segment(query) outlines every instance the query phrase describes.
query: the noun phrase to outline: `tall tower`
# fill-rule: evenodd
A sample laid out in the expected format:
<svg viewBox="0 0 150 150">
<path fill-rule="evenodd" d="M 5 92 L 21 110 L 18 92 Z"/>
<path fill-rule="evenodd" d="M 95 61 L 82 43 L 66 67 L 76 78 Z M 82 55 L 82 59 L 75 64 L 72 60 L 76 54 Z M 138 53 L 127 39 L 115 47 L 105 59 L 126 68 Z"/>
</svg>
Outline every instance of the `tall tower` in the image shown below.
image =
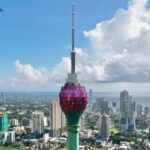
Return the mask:
<svg viewBox="0 0 150 150">
<path fill-rule="evenodd" d="M 103 139 L 108 139 L 110 135 L 109 127 L 110 121 L 110 119 L 108 115 L 104 113 L 105 114 L 102 114 L 98 120 L 97 125 L 97 126 L 99 130 L 100 137 Z"/>
<path fill-rule="evenodd" d="M 31 117 L 32 119 L 32 132 L 38 134 L 42 134 L 44 130 L 44 113 L 42 112 L 33 112 Z"/>
<path fill-rule="evenodd" d="M 135 130 L 135 102 L 133 102 L 131 101 L 132 97 L 130 96 L 128 91 L 124 90 L 126 91 L 122 91 L 120 94 L 120 127 L 121 131 L 131 131 Z"/>
<path fill-rule="evenodd" d="M 51 134 L 53 137 L 57 137 L 61 135 L 65 127 L 65 118 L 64 114 L 61 109 L 60 107 L 59 100 L 55 100 L 51 102 L 50 107 L 50 122 L 51 130 Z"/>
<path fill-rule="evenodd" d="M 67 119 L 68 140 L 68 150 L 78 150 L 79 148 L 79 121 L 82 114 L 86 107 L 87 101 L 87 94 L 85 88 L 79 83 L 77 75 L 75 71 L 75 46 L 74 39 L 75 31 L 74 20 L 75 12 L 74 5 L 73 3 L 72 10 L 72 43 L 71 62 L 71 73 L 68 74 L 68 77 L 66 82 L 64 86 L 62 87 L 59 95 L 60 99 L 60 105 Z"/>
<path fill-rule="evenodd" d="M 4 92 L 1 92 L 1 99 L 3 104 L 5 104 L 6 103 L 5 94 Z"/>
</svg>

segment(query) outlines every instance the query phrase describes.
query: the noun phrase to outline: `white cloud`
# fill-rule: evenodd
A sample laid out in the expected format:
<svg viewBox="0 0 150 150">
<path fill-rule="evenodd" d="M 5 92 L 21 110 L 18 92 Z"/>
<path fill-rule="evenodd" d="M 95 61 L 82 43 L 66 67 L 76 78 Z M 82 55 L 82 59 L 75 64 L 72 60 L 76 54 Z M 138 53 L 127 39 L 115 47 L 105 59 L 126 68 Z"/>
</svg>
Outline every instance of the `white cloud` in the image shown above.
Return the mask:
<svg viewBox="0 0 150 150">
<path fill-rule="evenodd" d="M 147 8 L 146 10 L 147 6 L 148 0 L 131 0 L 129 4 L 128 10 L 120 9 L 116 12 L 115 16 L 110 20 L 104 21 L 96 25 L 96 28 L 89 31 L 84 31 L 84 33 L 85 37 L 89 38 L 92 46 L 93 46 L 93 48 L 98 50 L 99 51 L 110 52 L 110 50 L 115 51 L 121 51 L 125 48 L 127 43 L 131 40 L 138 37 L 143 30 L 149 31 L 150 27 L 149 22 L 150 22 L 149 11 Z"/>
<path fill-rule="evenodd" d="M 21 84 L 26 85 L 33 86 L 33 87 L 38 85 L 42 86 L 44 85 L 45 87 L 50 86 L 55 83 L 56 84 L 58 84 L 63 83 L 67 76 L 67 72 L 68 74 L 70 71 L 70 58 L 64 57 L 61 62 L 57 65 L 56 65 L 52 71 L 48 70 L 49 69 L 45 67 L 37 68 L 36 68 L 30 64 L 24 64 L 17 60 L 14 62 L 14 66 L 17 73 L 17 77 L 11 77 L 9 78 L 12 87 L 16 87 L 16 86 Z"/>
<path fill-rule="evenodd" d="M 77 71 L 82 81 L 87 83 L 112 82 L 150 82 L 150 58 L 149 60 L 150 52 L 150 11 L 148 7 L 148 0 L 130 0 L 127 10 L 123 9 L 119 9 L 115 14 L 113 18 L 109 20 L 103 21 L 97 24 L 95 28 L 88 31 L 84 31 L 84 36 L 89 39 L 91 47 L 86 49 L 76 48 L 77 58 Z M 14 83 L 22 81 L 25 83 L 27 82 L 36 83 L 51 83 L 49 82 L 61 83 L 65 81 L 67 75 L 70 71 L 70 58 L 64 57 L 56 67 L 51 71 L 46 68 L 35 68 L 30 64 L 22 64 L 17 60 L 14 64 L 19 76 L 18 78 L 10 78 Z"/>
<path fill-rule="evenodd" d="M 68 72 L 69 74 L 70 70 L 70 65 L 71 67 L 70 62 L 70 58 L 66 57 L 63 57 L 61 62 L 52 70 L 49 77 L 49 81 L 59 83 L 65 82 L 63 81 L 66 79 L 67 75 Z"/>
<path fill-rule="evenodd" d="M 45 68 L 35 68 L 30 64 L 23 64 L 19 62 L 21 61 L 17 60 L 14 62 L 14 66 L 19 76 L 18 77 L 18 78 L 11 77 L 10 80 L 11 78 L 12 83 L 14 83 L 14 84 L 18 82 L 31 83 L 42 83 L 46 81 L 47 79 L 47 77 L 43 74 L 46 72 Z"/>
<path fill-rule="evenodd" d="M 85 37 L 89 39 L 94 55 L 99 57 L 96 57 L 100 59 L 99 64 L 104 64 L 104 71 L 107 77 L 102 81 L 107 82 L 150 82 L 150 68 L 149 70 L 150 62 L 149 58 L 150 54 L 150 12 L 148 8 L 148 0 L 133 0 L 129 2 L 129 6 L 127 10 L 121 9 L 118 10 L 115 15 L 111 20 L 104 21 L 96 25 L 96 28 L 89 31 L 84 31 Z"/>
</svg>

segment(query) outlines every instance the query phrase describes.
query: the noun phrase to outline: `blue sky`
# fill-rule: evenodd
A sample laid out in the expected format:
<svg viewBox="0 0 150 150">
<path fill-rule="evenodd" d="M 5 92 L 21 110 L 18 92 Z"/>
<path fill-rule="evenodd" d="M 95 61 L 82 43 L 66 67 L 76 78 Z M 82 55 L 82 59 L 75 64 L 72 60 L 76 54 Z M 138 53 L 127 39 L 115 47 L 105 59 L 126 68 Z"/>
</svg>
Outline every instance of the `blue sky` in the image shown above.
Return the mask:
<svg viewBox="0 0 150 150">
<path fill-rule="evenodd" d="M 56 67 L 61 63 L 63 57 L 69 57 L 70 53 L 71 35 L 71 7 L 72 1 L 65 0 L 61 1 L 51 0 L 20 0 L 0 0 L 0 7 L 4 8 L 4 12 L 0 14 L 0 72 L 1 86 L 5 90 L 16 90 L 20 89 L 24 91 L 29 90 L 53 90 L 52 87 L 47 86 L 46 89 L 40 82 L 40 85 L 36 82 L 31 83 L 33 87 L 29 86 L 28 82 L 24 80 L 29 78 L 23 74 L 24 69 L 20 70 L 17 68 L 21 67 L 25 67 L 29 63 L 31 67 L 36 73 L 37 69 L 41 80 L 44 76 L 44 72 L 41 73 L 39 68 L 46 68 L 45 74 L 51 74 Z M 83 49 L 78 52 L 84 52 L 87 54 L 94 53 L 98 49 L 93 46 L 93 41 L 91 41 L 92 37 L 89 31 L 94 31 L 96 24 L 101 23 L 104 21 L 108 22 L 114 18 L 115 18 L 116 12 L 122 7 L 124 11 L 128 11 L 128 5 L 129 1 L 125 0 L 80 0 L 81 1 L 76 0 L 76 47 Z M 94 88 L 98 90 L 98 82 L 109 82 L 109 80 L 103 77 L 97 78 L 91 84 Z M 59 86 L 58 82 L 55 83 L 57 84 L 49 82 L 54 85 L 54 90 L 57 90 Z M 118 81 L 112 79 L 110 80 L 111 84 L 115 82 L 122 82 L 119 77 Z M 10 78 L 13 78 L 16 82 L 9 85 Z M 86 35 L 85 35 L 84 31 L 86 31 L 90 34 Z M 125 82 L 133 82 L 130 80 L 125 80 Z M 53 79 L 49 79 L 49 77 L 46 77 L 48 81 Z M 136 0 L 131 0 L 131 2 L 138 1 Z M 109 54 L 113 53 L 110 49 Z M 100 54 L 104 54 L 102 50 Z M 96 66 L 98 62 L 94 62 Z M 104 58 L 97 58 L 103 60 Z M 64 71 L 65 74 L 68 70 Z M 101 62 L 99 63 L 103 64 L 102 60 Z M 97 84 L 94 84 L 96 80 Z M 90 84 L 87 84 L 89 88 Z M 125 49 L 120 49 L 123 51 Z M 134 83 L 138 81 L 133 81 Z M 106 85 L 103 84 L 102 87 Z M 92 65 L 92 61 L 90 65 Z M 79 73 L 80 75 L 80 68 Z M 63 78 L 59 79 L 62 80 Z"/>
<path fill-rule="evenodd" d="M 71 35 L 70 31 L 71 27 L 71 7 L 72 1 L 65 0 L 59 2 L 55 0 L 21 0 L 23 1 L 15 0 L 1 0 L 0 6 L 5 10 L 1 15 L 0 23 L 1 25 L 0 31 L 1 35 L 0 40 L 0 49 L 1 53 L 0 57 L 1 61 L 1 67 L 4 71 L 8 73 L 8 69 L 12 71 L 12 62 L 19 59 L 25 63 L 30 63 L 36 66 L 47 66 L 51 68 L 60 61 L 63 56 L 69 55 L 68 46 L 71 41 Z M 97 22 L 107 19 L 112 17 L 117 9 L 121 7 L 126 7 L 128 1 L 124 0 L 112 0 L 114 1 L 106 0 L 96 0 L 87 2 L 87 0 L 83 0 L 78 2 L 77 3 L 77 18 L 76 16 L 78 22 L 77 26 L 76 39 L 76 44 L 81 47 L 85 45 L 86 41 L 83 35 L 83 30 L 87 30 L 93 28 Z"/>
</svg>

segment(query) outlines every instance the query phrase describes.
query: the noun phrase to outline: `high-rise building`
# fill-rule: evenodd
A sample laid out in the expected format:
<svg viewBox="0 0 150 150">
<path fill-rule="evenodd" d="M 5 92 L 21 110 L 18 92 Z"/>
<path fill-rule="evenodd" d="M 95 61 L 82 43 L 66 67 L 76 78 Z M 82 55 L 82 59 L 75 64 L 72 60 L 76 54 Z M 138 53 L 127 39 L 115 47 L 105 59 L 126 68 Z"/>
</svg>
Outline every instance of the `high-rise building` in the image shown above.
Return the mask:
<svg viewBox="0 0 150 150">
<path fill-rule="evenodd" d="M 112 105 L 113 107 L 117 107 L 117 103 L 115 102 L 113 102 Z"/>
<path fill-rule="evenodd" d="M 7 132 L 8 130 L 8 118 L 7 114 L 0 113 L 0 132 Z"/>
<path fill-rule="evenodd" d="M 93 93 L 92 89 L 89 89 L 88 99 L 88 103 L 92 103 L 93 99 Z"/>
<path fill-rule="evenodd" d="M 59 100 L 55 100 L 51 102 L 50 107 L 50 122 L 51 132 L 51 136 L 56 137 L 61 135 L 64 130 L 64 129 L 66 125 L 65 116 L 61 109 L 60 105 Z"/>
<path fill-rule="evenodd" d="M 31 118 L 32 119 L 31 122 L 32 133 L 41 134 L 44 132 L 44 117 L 45 117 L 43 112 L 33 112 Z"/>
<path fill-rule="evenodd" d="M 89 89 L 88 98 L 88 100 L 86 112 L 90 114 L 92 113 L 93 105 L 92 101 L 93 103 L 93 94 L 92 89 Z"/>
<path fill-rule="evenodd" d="M 110 130 L 109 132 L 110 128 L 110 125 L 109 127 L 110 123 L 110 119 L 108 115 L 106 114 L 102 114 L 98 120 L 97 123 L 97 127 L 99 130 L 99 134 L 102 139 L 108 139 L 110 135 Z"/>
<path fill-rule="evenodd" d="M 80 119 L 80 129 L 83 130 L 85 129 L 85 115 L 83 114 Z"/>
<path fill-rule="evenodd" d="M 135 130 L 135 102 L 133 102 L 131 101 L 132 97 L 130 96 L 128 91 L 124 90 L 126 91 L 121 92 L 120 95 L 120 127 L 121 131 L 130 131 Z"/>
<path fill-rule="evenodd" d="M 5 104 L 6 103 L 5 94 L 4 92 L 1 92 L 1 102 Z"/>
<path fill-rule="evenodd" d="M 142 113 L 142 105 L 138 104 L 137 105 L 137 116 L 140 116 Z"/>
<path fill-rule="evenodd" d="M 15 132 L 13 131 L 8 131 L 10 132 L 6 132 L 8 133 L 7 142 L 14 143 L 15 141 Z"/>
<path fill-rule="evenodd" d="M 44 116 L 44 127 L 48 126 L 48 120 L 46 116 Z"/>
<path fill-rule="evenodd" d="M 109 105 L 108 101 L 107 101 L 103 98 L 97 98 L 96 101 L 96 111 L 101 113 L 101 114 L 105 113 L 108 114 L 109 110 Z"/>
<path fill-rule="evenodd" d="M 24 126 L 30 126 L 30 120 L 28 118 L 24 117 L 23 117 L 21 121 L 21 124 Z"/>
<path fill-rule="evenodd" d="M 144 115 L 147 116 L 150 112 L 150 107 L 145 107 L 144 110 Z"/>
<path fill-rule="evenodd" d="M 15 132 L 13 131 L 9 131 L 11 132 L 0 132 L 0 144 L 5 144 L 6 142 L 10 143 L 14 143 L 15 141 Z"/>
<path fill-rule="evenodd" d="M 129 130 L 133 131 L 134 129 L 135 131 L 136 125 L 135 121 L 136 115 L 136 104 L 134 100 L 132 103 L 131 101 L 131 119 L 129 127 Z"/>
</svg>

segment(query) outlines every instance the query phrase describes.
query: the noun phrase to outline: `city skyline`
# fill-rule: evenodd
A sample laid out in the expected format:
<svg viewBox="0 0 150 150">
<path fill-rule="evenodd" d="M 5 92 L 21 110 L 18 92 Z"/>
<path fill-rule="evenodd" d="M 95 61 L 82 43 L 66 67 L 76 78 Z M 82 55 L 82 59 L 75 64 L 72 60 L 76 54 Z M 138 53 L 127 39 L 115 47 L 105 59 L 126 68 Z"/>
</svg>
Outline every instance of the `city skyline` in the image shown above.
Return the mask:
<svg viewBox="0 0 150 150">
<path fill-rule="evenodd" d="M 76 68 L 81 80 L 87 88 L 91 88 L 95 91 L 102 91 L 119 92 L 122 90 L 127 89 L 132 92 L 149 92 L 150 86 L 149 70 L 148 67 L 150 63 L 149 58 L 149 35 L 150 37 L 149 9 L 148 0 L 127 0 L 118 0 L 114 2 L 106 1 L 105 0 L 85 3 L 85 0 L 81 2 L 77 0 L 76 5 L 77 14 L 76 18 L 77 22 L 76 48 L 78 63 Z M 4 12 L 0 13 L 0 20 L 1 25 L 0 32 L 2 36 L 0 38 L 0 47 L 1 51 L 0 60 L 0 88 L 3 91 L 59 91 L 61 84 L 66 80 L 66 74 L 70 72 L 70 60 L 69 56 L 71 47 L 71 37 L 70 33 L 71 29 L 71 2 L 44 1 L 20 2 L 16 0 L 12 2 L 4 1 L 0 4 Z"/>
</svg>

